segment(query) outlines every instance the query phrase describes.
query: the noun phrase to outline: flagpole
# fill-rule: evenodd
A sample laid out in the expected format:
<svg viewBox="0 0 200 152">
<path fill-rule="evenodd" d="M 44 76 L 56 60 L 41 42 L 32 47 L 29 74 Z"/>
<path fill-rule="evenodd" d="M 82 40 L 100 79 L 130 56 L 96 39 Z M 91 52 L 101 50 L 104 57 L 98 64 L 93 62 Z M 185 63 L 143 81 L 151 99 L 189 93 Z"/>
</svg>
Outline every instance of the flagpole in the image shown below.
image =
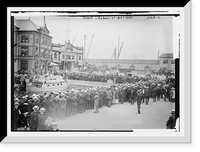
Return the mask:
<svg viewBox="0 0 200 152">
<path fill-rule="evenodd" d="M 42 67 L 42 62 L 41 49 L 42 42 L 43 34 L 43 29 L 45 26 L 45 17 L 44 15 L 44 20 L 42 30 L 42 34 L 40 42 L 39 51 L 39 69 L 41 70 L 39 70 L 42 75 L 42 69 L 41 65 Z"/>
<path fill-rule="evenodd" d="M 32 71 L 34 75 L 34 71 L 33 71 L 35 68 L 35 55 L 33 51 L 33 67 Z"/>
</svg>

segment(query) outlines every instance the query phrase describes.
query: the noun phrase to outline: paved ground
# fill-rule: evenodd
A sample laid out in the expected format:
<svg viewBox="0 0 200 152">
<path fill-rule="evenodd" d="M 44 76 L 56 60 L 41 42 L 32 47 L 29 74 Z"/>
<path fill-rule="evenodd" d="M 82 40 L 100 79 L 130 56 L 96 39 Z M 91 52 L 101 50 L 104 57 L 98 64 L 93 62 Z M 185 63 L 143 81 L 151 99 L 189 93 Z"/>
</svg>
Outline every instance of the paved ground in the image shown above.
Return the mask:
<svg viewBox="0 0 200 152">
<path fill-rule="evenodd" d="M 99 109 L 100 113 L 94 113 L 94 110 L 89 110 L 84 113 L 75 115 L 67 118 L 63 120 L 57 120 L 58 124 L 58 128 L 61 130 L 72 129 L 165 129 L 166 127 L 165 125 L 170 115 L 170 110 L 174 108 L 175 107 L 174 103 L 166 102 L 162 100 L 154 103 L 153 103 L 151 99 L 149 105 L 142 104 L 141 107 L 141 114 L 137 114 L 137 105 L 130 105 L 129 103 L 119 104 L 114 105 L 110 108 L 108 107 L 104 107 Z"/>
</svg>

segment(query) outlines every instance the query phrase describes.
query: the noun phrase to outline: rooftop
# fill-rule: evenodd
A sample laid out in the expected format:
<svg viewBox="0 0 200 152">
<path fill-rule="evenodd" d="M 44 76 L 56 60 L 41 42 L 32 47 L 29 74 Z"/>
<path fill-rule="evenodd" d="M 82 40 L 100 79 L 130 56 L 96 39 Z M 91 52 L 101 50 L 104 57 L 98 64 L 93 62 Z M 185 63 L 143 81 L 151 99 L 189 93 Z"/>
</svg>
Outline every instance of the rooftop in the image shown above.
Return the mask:
<svg viewBox="0 0 200 152">
<path fill-rule="evenodd" d="M 36 25 L 36 24 L 29 19 L 21 19 L 19 20 L 14 20 L 14 25 L 19 28 L 19 31 L 38 31 L 38 30 L 40 27 Z"/>
<path fill-rule="evenodd" d="M 134 59 L 118 59 L 120 60 L 114 59 L 86 59 L 86 62 L 91 63 L 114 63 L 129 64 L 157 64 L 160 62 L 157 60 L 146 60 L 140 59 L 142 60 Z"/>
<path fill-rule="evenodd" d="M 46 35 L 52 38 L 49 34 L 49 31 L 47 27 L 45 26 L 46 27 L 36 25 L 34 22 L 29 19 L 18 19 L 14 20 L 14 26 L 17 31 L 32 31 L 41 32 L 43 31 L 45 35 Z"/>
</svg>

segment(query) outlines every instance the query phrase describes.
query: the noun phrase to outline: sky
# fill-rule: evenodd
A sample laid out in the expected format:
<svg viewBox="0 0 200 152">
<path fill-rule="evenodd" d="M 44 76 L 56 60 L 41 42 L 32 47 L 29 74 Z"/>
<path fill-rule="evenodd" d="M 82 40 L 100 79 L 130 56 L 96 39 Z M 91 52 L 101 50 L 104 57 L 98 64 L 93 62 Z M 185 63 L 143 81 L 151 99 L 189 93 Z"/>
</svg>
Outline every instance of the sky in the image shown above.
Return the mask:
<svg viewBox="0 0 200 152">
<path fill-rule="evenodd" d="M 163 53 L 173 53 L 173 46 L 172 17 L 163 17 L 152 19 L 147 19 L 147 16 L 133 16 L 129 18 L 125 17 L 119 18 L 116 16 L 112 18 L 107 19 L 97 18 L 70 17 L 64 16 L 45 16 L 45 21 L 52 37 L 53 37 L 52 42 L 57 43 L 64 44 L 64 42 L 69 40 L 73 45 L 81 47 L 84 46 L 84 35 L 86 35 L 86 57 L 88 52 L 90 44 L 91 46 L 88 56 L 88 59 L 111 59 L 115 46 L 118 52 L 118 45 L 120 49 L 123 41 L 122 51 L 120 55 L 120 59 L 150 59 L 154 60 L 158 58 L 158 49 L 160 55 Z M 44 17 L 42 16 L 31 16 L 30 18 L 36 25 L 41 26 L 43 25 Z M 28 19 L 27 15 L 26 17 L 15 17 L 18 19 L 24 18 Z M 93 34 L 93 40 L 91 39 Z"/>
</svg>

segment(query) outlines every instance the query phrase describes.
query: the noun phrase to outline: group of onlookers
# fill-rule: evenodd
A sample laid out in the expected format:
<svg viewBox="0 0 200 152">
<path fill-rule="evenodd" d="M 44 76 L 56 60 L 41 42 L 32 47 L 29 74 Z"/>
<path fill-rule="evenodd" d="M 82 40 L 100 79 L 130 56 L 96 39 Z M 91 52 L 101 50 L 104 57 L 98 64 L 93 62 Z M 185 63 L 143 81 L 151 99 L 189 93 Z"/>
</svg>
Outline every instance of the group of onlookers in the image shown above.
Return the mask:
<svg viewBox="0 0 200 152">
<path fill-rule="evenodd" d="M 172 97 L 174 88 L 173 85 L 173 79 L 167 80 L 162 80 L 155 77 L 144 77 L 139 77 L 131 83 L 126 82 L 124 83 L 113 84 L 112 86 L 102 86 L 90 88 L 74 89 L 67 89 L 63 91 L 55 91 L 47 93 L 41 94 L 36 95 L 36 94 L 31 95 L 27 95 L 20 97 L 15 96 L 14 101 L 14 122 L 13 129 L 15 130 L 20 127 L 28 128 L 31 130 L 53 130 L 49 128 L 53 124 L 56 125 L 55 121 L 59 119 L 64 119 L 71 116 L 75 115 L 78 113 L 83 113 L 88 110 L 93 110 L 93 112 L 98 113 L 100 108 L 105 107 L 112 107 L 112 105 L 118 103 L 123 104 L 124 102 L 128 102 L 133 106 L 136 102 L 138 115 L 141 113 L 141 104 L 143 103 L 149 105 L 149 99 L 152 98 L 153 102 L 159 101 L 163 98 L 166 102 L 166 100 L 173 102 L 174 101 Z M 52 122 L 48 123 L 48 120 L 52 120 Z M 47 124 L 52 124 L 48 126 Z"/>
</svg>

